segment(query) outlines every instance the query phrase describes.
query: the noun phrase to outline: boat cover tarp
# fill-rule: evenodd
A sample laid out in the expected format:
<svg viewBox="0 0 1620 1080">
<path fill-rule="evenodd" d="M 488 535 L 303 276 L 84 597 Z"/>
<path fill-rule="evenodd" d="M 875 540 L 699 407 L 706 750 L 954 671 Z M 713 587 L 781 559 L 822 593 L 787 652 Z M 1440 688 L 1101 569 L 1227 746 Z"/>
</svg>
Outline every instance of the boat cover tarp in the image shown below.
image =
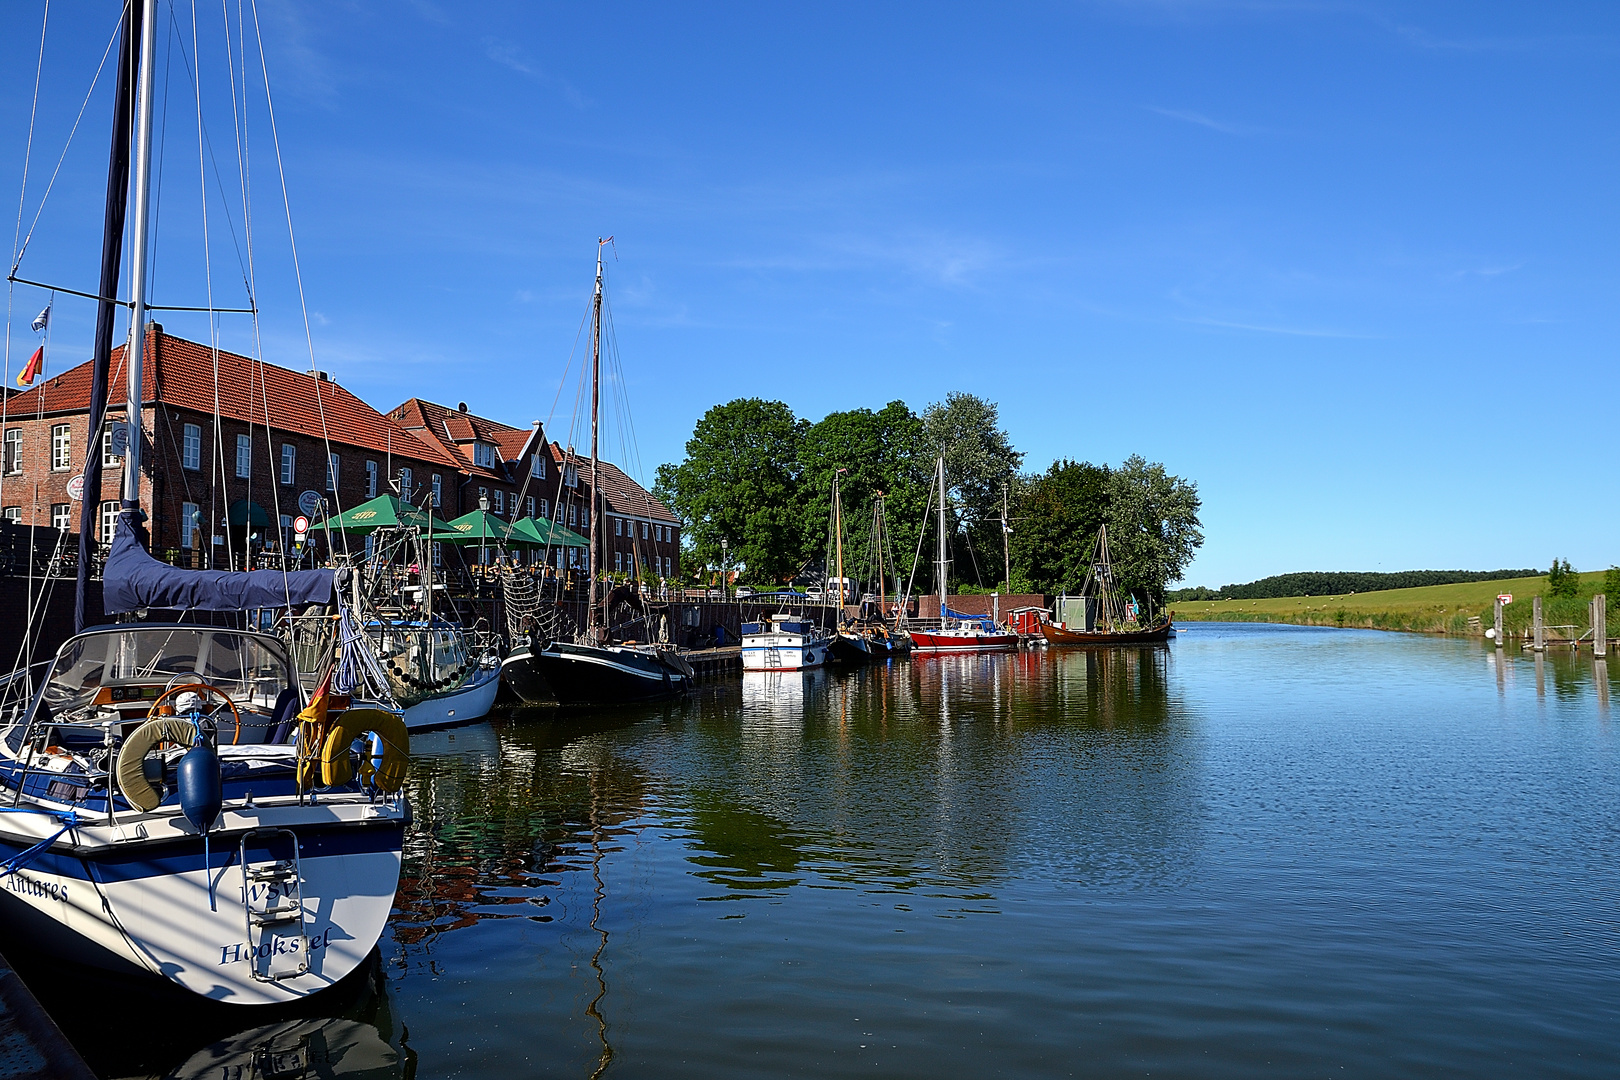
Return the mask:
<svg viewBox="0 0 1620 1080">
<path fill-rule="evenodd" d="M 127 512 L 120 513 L 112 546 L 103 571 L 104 609 L 110 615 L 150 608 L 208 611 L 229 611 L 288 606 L 330 602 L 333 596 L 333 569 L 290 571 L 262 570 L 246 572 L 186 569 L 165 564 L 151 557 L 142 544 Z"/>
</svg>

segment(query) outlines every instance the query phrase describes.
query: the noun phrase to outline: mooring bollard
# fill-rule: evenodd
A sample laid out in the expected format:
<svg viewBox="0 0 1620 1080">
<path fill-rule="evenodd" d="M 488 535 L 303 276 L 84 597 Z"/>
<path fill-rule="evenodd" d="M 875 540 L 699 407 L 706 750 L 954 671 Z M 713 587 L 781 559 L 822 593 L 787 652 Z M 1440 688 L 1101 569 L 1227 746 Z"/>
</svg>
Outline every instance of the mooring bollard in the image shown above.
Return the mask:
<svg viewBox="0 0 1620 1080">
<path fill-rule="evenodd" d="M 1543 620 L 1543 610 L 1542 597 L 1536 595 L 1533 599 L 1533 649 L 1537 652 L 1543 652 L 1545 648 L 1545 632 Z"/>
<path fill-rule="evenodd" d="M 1504 645 L 1504 605 L 1499 598 L 1495 603 L 1494 617 L 1495 644 L 1497 649 L 1502 649 Z"/>
<path fill-rule="evenodd" d="M 1601 593 L 1594 596 L 1591 603 L 1592 607 L 1591 623 L 1593 630 L 1594 657 L 1606 657 L 1607 647 L 1606 614 L 1606 595 Z"/>
</svg>

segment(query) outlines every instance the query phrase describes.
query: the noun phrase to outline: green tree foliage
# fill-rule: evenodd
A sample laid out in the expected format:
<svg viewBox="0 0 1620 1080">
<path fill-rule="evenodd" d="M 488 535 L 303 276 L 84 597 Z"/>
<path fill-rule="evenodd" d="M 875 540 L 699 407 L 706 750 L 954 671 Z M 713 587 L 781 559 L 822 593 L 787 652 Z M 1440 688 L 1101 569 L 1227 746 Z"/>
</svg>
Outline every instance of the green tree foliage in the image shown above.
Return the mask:
<svg viewBox="0 0 1620 1080">
<path fill-rule="evenodd" d="M 1555 558 L 1547 576 L 1550 594 L 1556 597 L 1575 597 L 1579 590 L 1579 576 L 1568 561 Z"/>
<path fill-rule="evenodd" d="M 1302 596 L 1337 596 L 1385 590 L 1482 581 L 1504 580 L 1542 576 L 1540 571 L 1530 568 L 1481 571 L 1442 570 L 1420 570 L 1396 572 L 1301 572 L 1272 576 L 1248 583 L 1227 585 L 1218 590 L 1201 590 L 1206 595 L 1192 596 L 1189 590 L 1178 590 L 1175 599 L 1260 599 Z"/>
<path fill-rule="evenodd" d="M 1613 605 L 1620 602 L 1620 566 L 1611 565 L 1605 573 L 1603 581 L 1603 590 L 1609 604 Z"/>
<path fill-rule="evenodd" d="M 793 572 L 801 545 L 799 449 L 809 427 L 785 403 L 749 398 L 714 406 L 701 418 L 685 448 L 687 457 L 678 466 L 666 464 L 658 469 L 658 495 L 681 517 L 691 555 L 705 564 L 720 565 L 723 539 L 727 542 L 732 566 L 743 564 L 755 580 L 780 580 Z"/>
<path fill-rule="evenodd" d="M 833 413 L 807 428 L 798 448 L 800 495 L 798 515 L 801 559 L 819 558 L 825 553 L 831 505 L 831 484 L 834 473 L 843 468 L 840 486 L 845 518 L 845 576 L 863 580 L 874 497 L 881 491 L 886 497 L 886 511 L 894 552 L 904 572 L 910 568 L 910 553 L 923 523 L 932 457 L 925 446 L 921 419 L 902 401 L 893 401 L 877 412 L 865 408 Z"/>
<path fill-rule="evenodd" d="M 1011 554 L 1014 581 L 1026 581 L 1039 592 L 1078 591 L 1085 578 L 1090 551 L 1100 527 L 1107 519 L 1112 476 L 1108 467 L 1062 460 L 1053 463 L 1045 474 L 1019 478 L 1012 517 Z"/>
<path fill-rule="evenodd" d="M 922 426 L 928 459 L 943 449 L 955 516 L 973 526 L 990 517 L 999 517 L 1004 485 L 1013 482 L 1024 456 L 1013 448 L 1006 432 L 999 425 L 998 405 L 968 393 L 950 392 L 944 402 L 929 405 L 922 416 Z"/>
<path fill-rule="evenodd" d="M 1165 585 L 1179 579 L 1204 539 L 1198 514 L 1201 504 L 1195 484 L 1168 473 L 1162 464 L 1150 463 L 1134 454 L 1110 474 L 1107 516 L 1110 556 L 1120 586 L 1144 594 L 1156 605 L 1163 605 Z"/>
</svg>

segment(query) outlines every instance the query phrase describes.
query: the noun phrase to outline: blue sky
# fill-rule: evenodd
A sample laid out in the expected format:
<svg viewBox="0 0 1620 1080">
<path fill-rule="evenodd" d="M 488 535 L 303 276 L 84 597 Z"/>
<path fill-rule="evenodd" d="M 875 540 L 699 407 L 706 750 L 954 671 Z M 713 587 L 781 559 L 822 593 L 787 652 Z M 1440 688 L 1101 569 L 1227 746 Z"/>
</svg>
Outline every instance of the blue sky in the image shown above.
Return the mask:
<svg viewBox="0 0 1620 1080">
<path fill-rule="evenodd" d="M 1113 463 L 1138 452 L 1199 483 L 1207 538 L 1187 583 L 1217 585 L 1289 570 L 1544 567 L 1556 553 L 1587 569 L 1620 561 L 1616 455 L 1620 8 L 1587 4 L 1217 2 L 758 6 L 258 2 L 318 365 L 381 408 L 418 394 L 522 425 L 538 418 L 565 432 L 574 392 L 558 386 L 589 298 L 596 237 L 615 234 L 609 286 L 642 476 L 674 458 L 705 408 L 738 395 L 780 398 L 805 417 L 902 398 L 918 409 L 956 389 L 992 397 L 1030 468 L 1064 457 Z M 21 273 L 82 288 L 95 285 L 109 100 L 102 85 L 65 160 Z M 117 15 L 112 2 L 58 3 L 52 13 L 25 214 L 30 219 Z M 195 303 L 204 290 L 194 96 L 176 66 L 169 81 L 158 302 Z M 262 95 L 247 116 L 265 356 L 295 367 L 308 363 Z M 14 218 L 38 47 L 40 4 L 0 7 L 0 147 L 7 219 Z M 227 189 L 238 183 L 218 10 L 204 4 L 199 16 L 205 122 Z M 208 205 L 216 304 L 241 301 L 240 270 L 217 190 Z M 52 341 L 61 365 L 89 354 L 90 305 L 63 301 Z M 41 298 L 19 288 L 11 327 L 14 369 Z M 190 42 L 191 6 L 177 4 L 163 27 Z M 225 318 L 221 343 L 246 348 L 251 327 Z M 169 329 L 207 339 L 204 320 L 174 315 Z"/>
</svg>

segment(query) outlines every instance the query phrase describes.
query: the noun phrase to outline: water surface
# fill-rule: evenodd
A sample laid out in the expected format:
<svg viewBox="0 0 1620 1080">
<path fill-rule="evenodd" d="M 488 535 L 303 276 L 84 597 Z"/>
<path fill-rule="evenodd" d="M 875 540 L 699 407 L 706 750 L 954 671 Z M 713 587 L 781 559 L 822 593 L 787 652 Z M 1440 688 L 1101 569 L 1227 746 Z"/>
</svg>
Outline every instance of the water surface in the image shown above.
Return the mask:
<svg viewBox="0 0 1620 1080">
<path fill-rule="evenodd" d="M 752 674 L 671 705 L 577 716 L 530 712 L 416 739 L 410 790 L 416 814 L 398 906 L 372 985 L 328 1029 L 334 1044 L 367 1046 L 324 1055 L 379 1076 L 1017 1076 L 1614 1075 L 1620 1072 L 1620 901 L 1616 884 L 1620 766 L 1605 669 L 1589 657 L 1496 655 L 1471 642 L 1366 631 L 1197 623 L 1166 648 L 927 658 L 852 673 Z M 160 1073 L 201 1050 L 201 1043 L 96 1061 L 109 1071 Z"/>
</svg>

